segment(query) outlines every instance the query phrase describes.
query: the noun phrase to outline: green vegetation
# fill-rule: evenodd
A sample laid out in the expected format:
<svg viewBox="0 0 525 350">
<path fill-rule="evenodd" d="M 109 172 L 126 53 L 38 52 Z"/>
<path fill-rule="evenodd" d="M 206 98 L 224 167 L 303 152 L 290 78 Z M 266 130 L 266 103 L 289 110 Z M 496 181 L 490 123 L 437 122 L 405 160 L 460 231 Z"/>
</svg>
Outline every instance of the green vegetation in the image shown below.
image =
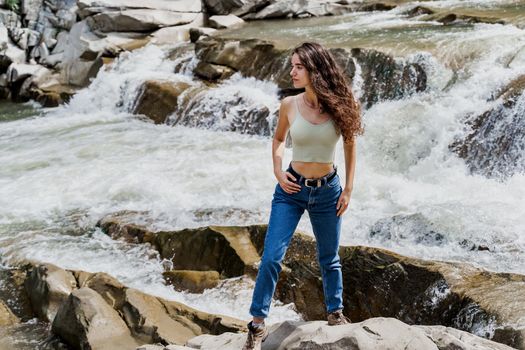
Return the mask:
<svg viewBox="0 0 525 350">
<path fill-rule="evenodd" d="M 21 0 L 6 0 L 6 4 L 9 9 L 13 11 L 17 12 L 19 8 L 19 1 Z"/>
</svg>

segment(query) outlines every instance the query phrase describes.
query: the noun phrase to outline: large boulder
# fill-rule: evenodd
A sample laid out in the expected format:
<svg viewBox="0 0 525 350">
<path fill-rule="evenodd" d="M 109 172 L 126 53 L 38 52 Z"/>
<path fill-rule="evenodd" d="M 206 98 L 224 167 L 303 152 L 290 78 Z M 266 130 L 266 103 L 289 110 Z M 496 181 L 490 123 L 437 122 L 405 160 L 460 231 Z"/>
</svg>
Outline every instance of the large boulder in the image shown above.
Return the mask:
<svg viewBox="0 0 525 350">
<path fill-rule="evenodd" d="M 427 83 L 427 78 L 424 70 L 419 64 L 402 62 L 397 60 L 391 56 L 375 50 L 365 49 L 352 49 L 351 54 L 356 60 L 361 67 L 362 71 L 363 86 L 365 87 L 362 99 L 363 104 L 368 107 L 382 100 L 390 100 L 399 99 L 410 94 L 425 91 Z"/>
<path fill-rule="evenodd" d="M 20 81 L 33 76 L 45 79 L 45 77 L 49 76 L 53 73 L 50 70 L 40 65 L 34 64 L 19 64 L 13 63 L 8 67 L 7 74 L 7 79 L 8 83 L 13 84 Z"/>
<path fill-rule="evenodd" d="M 251 134 L 265 136 L 270 135 L 277 119 L 272 117 L 277 111 L 278 106 L 268 106 L 254 95 L 242 89 L 231 89 L 223 90 L 219 88 L 209 88 L 205 86 L 195 86 L 186 92 L 179 103 L 179 110 L 176 114 L 177 118 L 173 118 L 173 123 L 191 127 L 204 128 L 219 131 L 231 131 L 246 134 Z M 212 66 L 201 69 L 200 65 L 194 71 L 196 75 L 202 75 L 209 74 L 208 78 L 212 79 L 218 76 L 230 76 L 233 72 L 227 68 L 223 70 L 223 66 Z"/>
<path fill-rule="evenodd" d="M 119 215 L 108 215 L 97 223 L 107 234 L 114 238 L 122 238 L 132 242 L 149 242 L 159 251 L 161 258 L 170 259 L 173 263 L 173 270 L 216 271 L 223 277 L 234 277 L 246 274 L 253 275 L 256 270 L 256 263 L 261 259 L 251 240 L 251 230 L 265 229 L 265 226 L 243 227 L 233 227 L 213 226 L 196 229 L 187 229 L 179 231 L 162 231 L 156 232 L 150 231 L 147 227 L 139 225 L 128 226 L 120 220 L 126 220 L 126 216 L 133 216 L 132 212 Z"/>
<path fill-rule="evenodd" d="M 263 344 L 263 349 L 300 350 L 298 349 L 365 350 L 387 349 L 394 350 L 453 350 L 510 350 L 510 347 L 500 344 L 463 332 L 454 329 L 436 326 L 410 326 L 398 320 L 391 318 L 374 318 L 362 322 L 334 327 L 327 326 L 326 322 L 284 322 L 272 325 L 270 329 L 270 335 Z M 205 350 L 219 349 L 224 350 L 233 350 L 240 349 L 243 345 L 247 335 L 226 333 L 219 336 L 202 335 L 192 339 L 185 345 L 191 348 Z"/>
<path fill-rule="evenodd" d="M 165 123 L 168 116 L 175 112 L 177 109 L 179 96 L 191 85 L 185 82 L 157 81 L 150 80 L 143 83 L 137 95 L 136 101 L 132 109 L 132 113 L 145 115 L 157 124 Z"/>
<path fill-rule="evenodd" d="M 71 292 L 77 288 L 77 283 L 75 278 L 72 273 L 57 267 L 51 264 L 42 264 L 34 267 L 29 274 L 25 282 L 25 287 L 31 303 L 34 313 L 40 318 L 48 322 L 52 322 L 61 304 L 67 299 Z"/>
<path fill-rule="evenodd" d="M 147 1 L 135 0 L 78 0 L 78 14 L 82 19 L 89 16 L 110 11 L 115 11 L 133 9 L 141 9 L 158 10 L 174 12 L 185 12 L 198 13 L 202 12 L 202 6 L 200 1 L 188 0 L 151 0 Z"/>
<path fill-rule="evenodd" d="M 87 22 L 92 30 L 104 32 L 149 32 L 162 27 L 175 26 L 189 23 L 193 21 L 197 18 L 198 14 L 191 12 L 176 12 L 160 10 L 136 9 L 102 12 L 87 18 Z"/>
<path fill-rule="evenodd" d="M 254 13 L 249 13 L 243 16 L 244 19 L 261 19 L 298 17 L 300 18 L 316 16 L 341 15 L 356 10 L 354 5 L 341 4 L 336 1 L 327 0 L 323 1 L 315 0 L 282 0 L 270 3 L 269 5 Z"/>
<path fill-rule="evenodd" d="M 525 146 L 525 140 L 523 130 L 525 126 L 525 75 L 522 75 L 503 87 L 496 95 L 496 99 L 493 103 L 493 107 L 480 115 L 473 115 L 467 118 L 466 123 L 469 131 L 457 139 L 449 147 L 463 159 L 471 172 L 483 175 L 490 178 L 506 178 L 515 174 L 525 172 L 525 154 L 523 150 Z"/>
<path fill-rule="evenodd" d="M 52 324 L 52 331 L 59 336 L 75 349 L 88 350 L 132 349 L 140 345 L 132 336 L 125 322 L 113 308 L 105 302 L 103 298 L 96 292 L 89 288 L 85 287 L 73 291 L 59 309 Z"/>
</svg>

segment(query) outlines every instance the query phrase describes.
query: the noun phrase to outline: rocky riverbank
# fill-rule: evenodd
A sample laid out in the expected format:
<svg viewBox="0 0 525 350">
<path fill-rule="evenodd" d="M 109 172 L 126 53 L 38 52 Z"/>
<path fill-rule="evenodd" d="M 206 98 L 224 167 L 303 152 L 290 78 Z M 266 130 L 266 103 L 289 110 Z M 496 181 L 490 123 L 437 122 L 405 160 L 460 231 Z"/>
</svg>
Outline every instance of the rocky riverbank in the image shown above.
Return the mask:
<svg viewBox="0 0 525 350">
<path fill-rule="evenodd" d="M 39 344 L 40 349 L 95 349 L 99 350 L 128 349 L 146 350 L 165 349 L 240 349 L 245 338 L 245 322 L 228 317 L 201 312 L 176 302 L 149 295 L 123 285 L 116 279 L 104 273 L 92 273 L 62 269 L 50 264 L 29 263 L 20 268 L 3 272 L 2 285 L 10 284 L 11 299 L 0 293 L 0 320 L 6 329 L 18 326 L 21 321 L 15 313 L 19 313 L 21 318 L 36 317 L 50 324 L 49 335 L 44 343 Z M 270 336 L 264 345 L 264 349 L 322 349 L 329 345 L 331 349 L 346 349 L 350 347 L 361 350 L 371 350 L 387 346 L 393 349 L 462 349 L 467 350 L 512 349 L 508 346 L 487 340 L 457 329 L 440 326 L 411 326 L 394 318 L 374 317 L 363 321 L 339 327 L 328 327 L 325 321 L 285 322 L 272 325 Z M 15 312 L 8 307 L 6 301 L 12 300 L 12 296 L 18 300 Z"/>
<path fill-rule="evenodd" d="M 458 328 L 521 349 L 525 348 L 525 325 L 522 317 L 525 313 L 525 275 L 493 273 L 465 264 L 422 260 L 401 256 L 383 249 L 359 247 L 340 247 L 345 284 L 344 297 L 345 312 L 353 321 L 362 321 L 375 317 L 394 317 L 409 324 L 433 324 Z M 142 221 L 143 213 L 123 212 L 103 218 L 99 223 L 100 227 L 112 237 L 136 243 L 148 243 L 158 250 L 162 259 L 172 259 L 173 268 L 165 274 L 167 281 L 182 289 L 184 285 L 169 278 L 172 273 L 180 270 L 201 276 L 197 283 L 193 278 L 193 290 L 199 289 L 199 283 L 210 285 L 216 284 L 217 278 L 229 278 L 243 275 L 254 276 L 262 253 L 266 225 L 230 227 L 215 226 L 177 231 L 153 231 L 143 224 L 135 224 Z M 284 260 L 283 273 L 277 287 L 276 298 L 286 303 L 293 303 L 306 320 L 321 320 L 325 318 L 319 268 L 315 259 L 315 240 L 303 234 L 296 233 Z M 203 276 L 207 272 L 213 272 L 214 276 L 210 279 Z"/>
</svg>

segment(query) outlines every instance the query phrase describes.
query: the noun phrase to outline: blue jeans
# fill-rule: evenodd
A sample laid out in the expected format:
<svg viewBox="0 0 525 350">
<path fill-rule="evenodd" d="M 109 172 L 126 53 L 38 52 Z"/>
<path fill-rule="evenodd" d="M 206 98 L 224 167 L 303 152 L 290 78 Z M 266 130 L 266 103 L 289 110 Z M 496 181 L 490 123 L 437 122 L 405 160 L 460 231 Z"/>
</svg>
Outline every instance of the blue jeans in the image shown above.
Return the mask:
<svg viewBox="0 0 525 350">
<path fill-rule="evenodd" d="M 267 318 L 270 306 L 281 268 L 280 264 L 284 257 L 294 232 L 305 209 L 308 211 L 317 244 L 317 256 L 321 270 L 326 309 L 329 313 L 343 308 L 342 297 L 343 290 L 341 265 L 338 253 L 341 223 L 341 218 L 336 215 L 336 205 L 342 190 L 337 174 L 333 179 L 323 186 L 315 188 L 302 186 L 299 192 L 292 194 L 288 194 L 277 184 L 273 198 L 270 217 L 264 245 L 264 249 L 257 277 L 250 310 L 250 314 L 255 317 Z"/>
</svg>

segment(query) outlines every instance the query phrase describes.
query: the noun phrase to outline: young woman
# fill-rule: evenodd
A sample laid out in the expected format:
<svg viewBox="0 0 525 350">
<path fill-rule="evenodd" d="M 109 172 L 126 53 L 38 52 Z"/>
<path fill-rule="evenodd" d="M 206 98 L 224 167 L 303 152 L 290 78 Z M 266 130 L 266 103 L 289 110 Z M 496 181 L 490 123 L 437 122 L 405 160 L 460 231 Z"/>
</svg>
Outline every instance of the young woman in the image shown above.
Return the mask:
<svg viewBox="0 0 525 350">
<path fill-rule="evenodd" d="M 262 258 L 258 273 L 250 311 L 254 319 L 248 324 L 249 334 L 243 350 L 259 349 L 269 333 L 263 321 L 268 314 L 283 259 L 293 234 L 304 211 L 308 211 L 316 240 L 329 325 L 340 325 L 350 322 L 343 314 L 342 293 L 343 289 L 341 267 L 338 251 L 342 215 L 349 205 L 355 169 L 355 136 L 362 133 L 360 108 L 343 73 L 328 50 L 316 43 L 304 43 L 294 49 L 291 59 L 292 69 L 290 73 L 295 88 L 305 88 L 305 93 L 283 99 L 280 107 L 279 118 L 273 141 L 272 153 L 274 170 L 278 183 L 275 190 Z M 336 143 L 342 135 L 345 158 L 345 182 L 343 190 L 333 163 Z M 292 141 L 293 155 L 289 168 L 285 171 L 281 170 L 286 135 L 289 130 Z"/>
</svg>

